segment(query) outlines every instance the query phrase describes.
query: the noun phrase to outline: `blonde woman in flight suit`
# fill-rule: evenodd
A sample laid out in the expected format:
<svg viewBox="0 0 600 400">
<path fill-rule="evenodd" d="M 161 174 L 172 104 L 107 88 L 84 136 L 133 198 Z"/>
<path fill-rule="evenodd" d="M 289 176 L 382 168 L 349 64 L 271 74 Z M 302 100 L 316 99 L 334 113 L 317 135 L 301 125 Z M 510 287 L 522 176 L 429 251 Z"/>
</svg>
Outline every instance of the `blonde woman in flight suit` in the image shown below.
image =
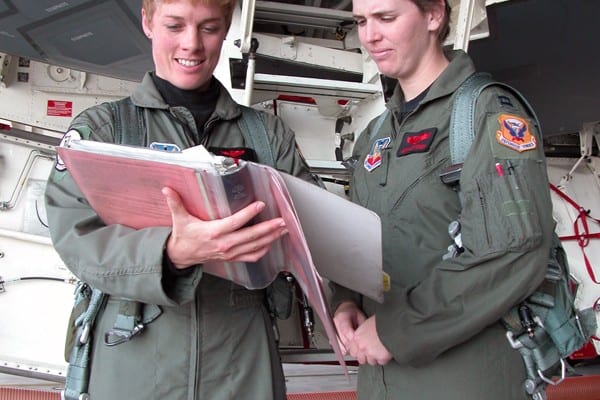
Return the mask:
<svg viewBox="0 0 600 400">
<path fill-rule="evenodd" d="M 177 400 L 285 399 L 285 383 L 263 290 L 250 291 L 228 281 L 203 273 L 202 263 L 212 260 L 256 261 L 266 254 L 271 243 L 287 232 L 282 220 L 278 218 L 247 227 L 247 223 L 264 208 L 264 204 L 255 202 L 230 217 L 213 221 L 202 221 L 188 214 L 174 191 L 167 189 L 163 191 L 172 213 L 173 227 L 153 227 L 137 230 L 120 225 L 106 226 L 88 205 L 60 160 L 49 179 L 46 196 L 51 235 L 55 246 L 65 263 L 78 278 L 109 296 L 95 323 L 90 365 L 89 390 L 90 399 Z M 140 143 L 163 142 L 175 144 L 182 149 L 201 144 L 210 149 L 225 151 L 235 149 L 250 154 L 237 123 L 242 110 L 213 75 L 237 0 L 143 0 L 143 31 L 151 41 L 155 70 L 147 74 L 131 96 L 131 101 L 142 115 L 145 127 Z M 104 345 L 104 334 L 114 326 L 122 298 L 160 307 L 161 314 L 146 325 L 144 331 L 127 342 L 111 347 Z M 306 166 L 296 149 L 294 134 L 277 117 L 262 114 L 277 168 L 305 179 L 311 179 Z M 86 110 L 72 121 L 67 137 L 115 142 L 115 131 L 111 108 L 105 103 Z"/>
</svg>

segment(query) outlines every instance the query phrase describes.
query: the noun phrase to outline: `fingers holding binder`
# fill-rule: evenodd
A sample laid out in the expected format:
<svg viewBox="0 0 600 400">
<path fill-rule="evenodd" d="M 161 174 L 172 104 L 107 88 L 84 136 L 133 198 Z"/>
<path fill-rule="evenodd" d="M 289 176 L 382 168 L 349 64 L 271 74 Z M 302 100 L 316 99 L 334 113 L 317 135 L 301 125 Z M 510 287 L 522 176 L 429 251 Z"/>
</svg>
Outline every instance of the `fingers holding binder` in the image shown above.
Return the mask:
<svg viewBox="0 0 600 400">
<path fill-rule="evenodd" d="M 339 305 L 335 312 L 333 320 L 338 333 L 342 348 L 346 350 L 346 354 L 349 354 L 349 352 L 356 329 L 366 320 L 366 316 L 364 314 L 354 302 L 346 301 Z"/>
<path fill-rule="evenodd" d="M 162 192 L 166 199 L 172 218 L 172 232 L 167 242 L 166 250 L 173 264 L 180 269 L 214 260 L 238 261 L 243 262 L 255 262 L 264 256 L 272 243 L 286 233 L 285 224 L 282 218 L 275 218 L 249 226 L 245 226 L 264 209 L 264 202 L 254 202 L 237 212 L 226 218 L 209 221 L 202 220 L 190 214 L 185 208 L 178 193 L 169 188 L 164 188 Z"/>
</svg>

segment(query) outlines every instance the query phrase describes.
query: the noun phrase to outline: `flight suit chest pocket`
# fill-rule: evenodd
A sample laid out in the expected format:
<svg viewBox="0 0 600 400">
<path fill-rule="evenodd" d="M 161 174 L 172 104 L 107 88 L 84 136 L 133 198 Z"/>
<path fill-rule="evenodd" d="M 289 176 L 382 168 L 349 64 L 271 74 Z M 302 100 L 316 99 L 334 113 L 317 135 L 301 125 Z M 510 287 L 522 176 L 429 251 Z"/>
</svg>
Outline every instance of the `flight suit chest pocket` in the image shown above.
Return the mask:
<svg viewBox="0 0 600 400">
<path fill-rule="evenodd" d="M 411 189 L 414 186 L 427 175 L 429 171 L 424 168 L 423 156 L 413 156 L 413 163 L 397 158 L 391 151 L 387 151 L 382 154 L 383 162 L 379 167 L 371 171 L 361 170 L 355 171 L 352 184 L 353 199 L 363 205 L 381 214 L 385 214 L 398 206 L 400 202 Z M 435 167 L 430 168 L 432 171 Z"/>
<path fill-rule="evenodd" d="M 484 174 L 474 177 L 470 185 L 462 183 L 463 210 L 461 215 L 462 235 L 463 244 L 477 254 L 484 254 L 508 250 L 533 248 L 540 243 L 542 236 L 538 228 L 540 226 L 538 213 L 535 206 L 535 197 L 523 168 L 525 160 L 511 162 L 501 161 L 501 173 Z"/>
</svg>

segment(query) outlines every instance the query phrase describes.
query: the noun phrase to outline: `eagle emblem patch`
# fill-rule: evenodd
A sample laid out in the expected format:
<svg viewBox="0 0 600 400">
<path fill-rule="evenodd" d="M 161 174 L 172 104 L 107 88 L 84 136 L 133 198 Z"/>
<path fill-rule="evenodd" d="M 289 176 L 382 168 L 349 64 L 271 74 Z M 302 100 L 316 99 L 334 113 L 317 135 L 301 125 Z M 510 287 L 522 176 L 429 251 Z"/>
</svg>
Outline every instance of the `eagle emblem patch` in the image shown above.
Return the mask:
<svg viewBox="0 0 600 400">
<path fill-rule="evenodd" d="M 536 138 L 531 134 L 527 121 L 523 118 L 518 116 L 507 114 L 503 114 L 498 117 L 499 129 L 496 134 L 497 141 L 502 145 L 516 151 L 521 152 L 535 149 L 537 146 Z"/>
</svg>

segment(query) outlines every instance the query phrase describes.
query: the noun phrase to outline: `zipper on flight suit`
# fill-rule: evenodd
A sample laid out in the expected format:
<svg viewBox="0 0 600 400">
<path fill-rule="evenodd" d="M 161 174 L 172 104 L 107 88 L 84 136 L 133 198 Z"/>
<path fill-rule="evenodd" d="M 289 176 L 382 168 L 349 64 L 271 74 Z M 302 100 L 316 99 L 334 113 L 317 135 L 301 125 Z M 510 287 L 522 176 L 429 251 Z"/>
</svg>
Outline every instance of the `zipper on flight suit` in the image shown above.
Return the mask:
<svg viewBox="0 0 600 400">
<path fill-rule="evenodd" d="M 220 119 L 216 117 L 211 118 L 209 117 L 204 126 L 203 132 L 204 134 L 201 140 L 201 144 L 205 146 L 205 148 L 208 144 L 209 139 L 210 135 L 210 132 L 212 128 Z"/>
<path fill-rule="evenodd" d="M 403 125 L 406 120 L 414 111 L 414 110 L 405 116 L 404 115 L 404 119 L 399 119 L 395 112 L 391 112 L 391 131 L 390 136 L 391 138 L 389 146 L 381 150 L 382 153 L 383 173 L 379 183 L 380 187 L 385 187 L 387 184 L 389 172 L 390 158 L 390 152 L 395 146 L 396 140 L 398 135 L 393 122 L 394 118 L 397 122 L 398 120 L 399 130 Z M 378 136 L 379 132 L 375 132 Z"/>
<path fill-rule="evenodd" d="M 488 246 L 492 245 L 491 244 L 491 240 L 489 232 L 487 228 L 488 226 L 488 220 L 487 216 L 488 212 L 488 205 L 485 197 L 482 193 L 483 191 L 478 181 L 477 185 L 477 189 L 480 203 L 482 210 L 483 226 L 486 233 L 486 238 Z"/>
<path fill-rule="evenodd" d="M 446 162 L 450 158 L 446 157 L 441 160 L 430 167 L 407 187 L 402 194 L 390 209 L 397 208 L 400 203 L 415 186 L 422 181 L 422 179 L 436 169 L 442 164 Z M 397 130 L 392 123 L 392 130 L 391 134 L 392 138 L 392 143 L 395 144 L 398 137 L 398 131 L 401 131 L 406 122 L 414 113 L 418 111 L 422 104 L 420 102 L 416 107 L 405 115 L 402 119 L 398 119 L 396 113 L 392 113 L 392 117 L 399 121 L 398 128 Z M 389 172 L 390 156 L 389 157 L 390 151 L 386 151 L 385 162 L 386 162 L 384 175 L 380 183 L 381 186 L 386 186 Z M 394 144 L 385 150 L 390 150 L 395 148 Z"/>
<path fill-rule="evenodd" d="M 384 165 L 382 177 L 379 183 L 379 185 L 383 187 L 387 185 L 388 176 L 389 172 L 390 156 L 390 150 L 392 150 L 388 147 L 389 148 L 381 149 L 382 153 L 383 161 L 382 161 Z"/>
<path fill-rule="evenodd" d="M 400 203 L 401 203 L 411 190 L 415 187 L 428 175 L 432 172 L 437 169 L 446 162 L 450 159 L 447 157 L 442 159 L 433 165 L 428 168 L 403 191 L 401 195 L 391 208 L 393 209 L 397 208 Z"/>
<path fill-rule="evenodd" d="M 199 135 L 195 134 L 188 124 L 187 121 L 184 121 L 180 120 L 178 116 L 169 108 L 169 111 L 167 112 L 166 113 L 170 120 L 171 120 L 181 127 L 183 129 L 184 133 L 187 137 L 189 139 L 194 143 L 198 143 L 199 141 Z"/>
</svg>

